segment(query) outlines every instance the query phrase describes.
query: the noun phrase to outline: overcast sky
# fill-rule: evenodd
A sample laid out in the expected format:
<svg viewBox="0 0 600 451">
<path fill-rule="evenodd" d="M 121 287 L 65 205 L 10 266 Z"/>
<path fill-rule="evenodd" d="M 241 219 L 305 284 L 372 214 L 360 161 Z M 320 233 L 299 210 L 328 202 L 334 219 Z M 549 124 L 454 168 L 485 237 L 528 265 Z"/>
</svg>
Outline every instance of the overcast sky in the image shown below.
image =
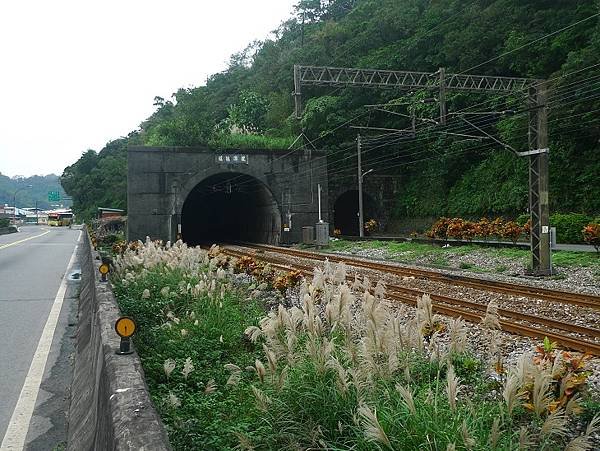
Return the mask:
<svg viewBox="0 0 600 451">
<path fill-rule="evenodd" d="M 208 75 L 224 70 L 231 54 L 241 50 L 253 40 L 266 38 L 282 21 L 290 17 L 295 0 L 95 0 L 1 0 L 0 9 L 0 173 L 7 175 L 61 174 L 63 169 L 77 160 L 82 152 L 90 148 L 100 150 L 107 141 L 128 134 L 153 112 L 153 98 L 157 95 L 167 98 L 179 88 L 204 84 Z"/>
</svg>

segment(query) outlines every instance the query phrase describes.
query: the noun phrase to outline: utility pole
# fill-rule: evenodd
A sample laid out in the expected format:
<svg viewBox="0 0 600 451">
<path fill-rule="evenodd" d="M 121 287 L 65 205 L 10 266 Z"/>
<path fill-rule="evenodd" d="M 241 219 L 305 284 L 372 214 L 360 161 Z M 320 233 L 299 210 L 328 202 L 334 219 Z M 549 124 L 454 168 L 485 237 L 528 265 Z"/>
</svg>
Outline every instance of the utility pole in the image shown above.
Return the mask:
<svg viewBox="0 0 600 451">
<path fill-rule="evenodd" d="M 13 222 L 16 227 L 16 212 L 17 214 L 16 199 L 17 193 L 21 191 L 22 190 L 27 189 L 32 187 L 32 185 L 31 184 L 24 187 L 19 188 L 16 190 L 15 191 L 13 197 Z"/>
<path fill-rule="evenodd" d="M 529 137 L 529 198 L 531 221 L 531 269 L 534 275 L 551 275 L 552 271 L 550 243 L 549 210 L 549 168 L 547 86 L 547 82 L 543 82 L 529 89 L 529 101 L 530 105 L 528 139 Z"/>
<path fill-rule="evenodd" d="M 362 181 L 363 181 L 361 153 L 361 137 L 358 133 L 357 140 L 357 151 L 358 173 L 358 191 L 359 221 L 359 236 L 364 238 L 364 229 L 363 206 L 363 198 Z"/>
<path fill-rule="evenodd" d="M 360 133 L 357 137 L 357 150 L 358 172 L 358 202 L 359 210 L 358 214 L 359 222 L 359 236 L 364 238 L 364 221 L 363 198 L 363 182 L 364 176 L 368 174 L 373 171 L 373 168 L 363 173 L 362 171 L 361 138 Z"/>
<path fill-rule="evenodd" d="M 439 68 L 439 97 L 440 119 L 440 125 L 446 125 L 447 112 L 446 95 L 446 90 L 445 69 L 443 68 Z"/>
</svg>

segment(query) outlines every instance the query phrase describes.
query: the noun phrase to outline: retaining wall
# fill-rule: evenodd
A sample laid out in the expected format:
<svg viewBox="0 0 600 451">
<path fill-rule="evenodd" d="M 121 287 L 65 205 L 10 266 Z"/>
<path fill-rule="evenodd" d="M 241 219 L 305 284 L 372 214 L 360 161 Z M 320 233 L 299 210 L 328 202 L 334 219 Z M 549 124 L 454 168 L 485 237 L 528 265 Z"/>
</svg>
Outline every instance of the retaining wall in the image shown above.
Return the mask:
<svg viewBox="0 0 600 451">
<path fill-rule="evenodd" d="M 114 324 L 120 313 L 109 283 L 100 282 L 98 268 L 101 263 L 96 252 L 92 250 L 88 234 L 84 233 L 82 258 L 81 262 L 82 280 L 79 304 L 75 365 L 71 393 L 68 427 L 68 450 L 76 451 L 89 450 L 169 450 L 170 448 L 164 427 L 150 399 L 140 361 L 136 353 L 123 356 L 114 354 L 120 341 L 114 330 Z"/>
<path fill-rule="evenodd" d="M 8 234 L 12 233 L 16 233 L 18 231 L 16 227 L 12 226 L 7 226 L 9 227 L 0 227 L 0 235 Z"/>
</svg>

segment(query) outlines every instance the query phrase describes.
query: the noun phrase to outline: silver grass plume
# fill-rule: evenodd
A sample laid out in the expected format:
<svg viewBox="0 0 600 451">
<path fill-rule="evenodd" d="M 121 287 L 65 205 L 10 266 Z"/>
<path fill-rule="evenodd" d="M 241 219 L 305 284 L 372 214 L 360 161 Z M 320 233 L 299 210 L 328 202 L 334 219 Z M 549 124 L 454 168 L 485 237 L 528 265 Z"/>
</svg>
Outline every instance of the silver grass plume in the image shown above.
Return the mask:
<svg viewBox="0 0 600 451">
<path fill-rule="evenodd" d="M 264 381 L 264 378 L 266 374 L 266 370 L 264 366 L 260 360 L 256 358 L 255 362 L 255 366 L 254 367 L 261 383 L 265 382 Z"/>
<path fill-rule="evenodd" d="M 405 387 L 400 384 L 396 384 L 395 388 L 400 394 L 402 398 L 403 403 L 407 408 L 412 415 L 416 415 L 416 408 L 413 397 L 412 393 L 409 389 Z"/>
<path fill-rule="evenodd" d="M 377 418 L 376 411 L 375 409 L 371 410 L 366 404 L 361 404 L 358 409 L 358 413 L 360 418 L 360 424 L 366 439 L 373 442 L 383 444 L 391 448 L 391 443 L 387 435 L 383 429 Z"/>
<path fill-rule="evenodd" d="M 371 289 L 371 283 L 368 277 L 368 276 L 365 275 L 363 279 L 362 285 L 362 289 L 365 291 L 370 291 Z"/>
<path fill-rule="evenodd" d="M 486 309 L 486 313 L 482 321 L 483 325 L 490 329 L 502 329 L 499 321 L 498 306 L 496 299 L 492 299 L 488 304 Z"/>
<path fill-rule="evenodd" d="M 279 373 L 275 383 L 278 390 L 284 389 L 283 388 L 287 379 L 288 374 L 289 370 L 289 366 L 285 366 Z"/>
<path fill-rule="evenodd" d="M 592 450 L 594 445 L 593 440 L 593 434 L 594 434 L 600 431 L 600 414 L 596 414 L 592 419 L 588 425 L 585 432 L 577 437 L 571 440 L 566 446 L 565 451 L 587 451 Z"/>
<path fill-rule="evenodd" d="M 498 443 L 500 436 L 500 417 L 495 417 L 493 422 L 488 441 L 489 444 L 491 449 L 493 450 L 497 448 Z"/>
<path fill-rule="evenodd" d="M 182 374 L 186 380 L 191 372 L 193 372 L 195 368 L 193 363 L 190 357 L 189 357 L 185 359 L 184 365 L 182 370 Z"/>
<path fill-rule="evenodd" d="M 170 392 L 169 393 L 167 400 L 168 404 L 173 407 L 179 407 L 181 406 L 181 402 L 179 398 L 174 394 Z"/>
<path fill-rule="evenodd" d="M 449 365 L 447 372 L 447 378 L 446 391 L 450 407 L 453 412 L 456 410 L 456 402 L 458 394 L 461 389 L 460 381 L 458 377 L 456 376 L 455 371 L 452 365 Z"/>
<path fill-rule="evenodd" d="M 235 386 L 236 385 L 240 382 L 242 375 L 242 371 L 240 367 L 234 364 L 225 364 L 225 369 L 231 373 L 226 383 L 226 385 L 231 385 Z"/>
<path fill-rule="evenodd" d="M 250 326 L 246 328 L 244 332 L 247 337 L 254 343 L 256 343 L 258 339 L 262 334 L 261 328 L 254 326 Z"/>
<path fill-rule="evenodd" d="M 250 440 L 246 435 L 240 432 L 235 431 L 234 434 L 238 440 L 238 448 L 243 451 L 254 451 L 255 449 Z"/>
<path fill-rule="evenodd" d="M 313 336 L 309 336 L 306 345 L 306 350 L 309 357 L 310 357 L 319 373 L 325 373 L 327 362 L 333 353 L 335 348 L 334 339 L 329 340 L 325 337 L 317 338 Z"/>
<path fill-rule="evenodd" d="M 519 451 L 526 450 L 533 444 L 528 429 L 526 426 L 522 426 L 519 431 Z"/>
<path fill-rule="evenodd" d="M 563 409 L 557 409 L 548 415 L 545 420 L 540 429 L 540 436 L 544 438 L 548 438 L 552 436 L 559 436 L 564 437 L 567 433 L 567 419 Z"/>
<path fill-rule="evenodd" d="M 579 394 L 577 394 L 572 397 L 569 400 L 565 406 L 565 413 L 567 416 L 580 414 L 583 410 L 579 402 L 580 398 Z"/>
<path fill-rule="evenodd" d="M 464 418 L 461 424 L 461 436 L 463 440 L 464 445 L 467 450 L 470 450 L 474 448 L 476 444 L 476 442 L 469 432 L 468 427 L 466 423 L 466 419 L 465 421 Z"/>
<path fill-rule="evenodd" d="M 460 317 L 454 319 L 450 321 L 449 328 L 449 336 L 450 344 L 449 351 L 452 353 L 462 353 L 466 351 L 467 345 L 467 329 L 464 321 Z"/>
<path fill-rule="evenodd" d="M 216 383 L 214 379 L 210 379 L 206 384 L 204 389 L 204 393 L 206 394 L 210 394 L 216 391 L 217 387 Z"/>
<path fill-rule="evenodd" d="M 327 362 L 327 368 L 334 370 L 337 378 L 335 380 L 338 391 L 344 396 L 345 396 L 349 389 L 348 374 L 346 370 L 341 364 L 337 358 L 331 357 Z"/>
<path fill-rule="evenodd" d="M 384 299 L 385 295 L 386 287 L 384 282 L 380 279 L 377 283 L 375 288 L 374 290 L 374 294 L 379 300 Z"/>
<path fill-rule="evenodd" d="M 547 411 L 551 401 L 550 386 L 550 375 L 538 370 L 534 377 L 532 395 L 532 403 L 535 413 L 540 416 Z"/>
<path fill-rule="evenodd" d="M 271 374 L 273 375 L 276 373 L 277 365 L 277 358 L 274 352 L 268 348 L 265 344 L 263 344 L 263 348 Z"/>
<path fill-rule="evenodd" d="M 321 290 L 324 288 L 325 282 L 325 276 L 323 272 L 320 268 L 316 267 L 315 268 L 313 273 L 312 286 L 315 290 Z"/>
<path fill-rule="evenodd" d="M 354 279 L 354 281 L 351 288 L 355 291 L 361 291 L 362 287 L 358 274 L 355 274 Z"/>
<path fill-rule="evenodd" d="M 323 274 L 325 278 L 325 280 L 331 280 L 333 272 L 331 263 L 328 258 L 325 258 L 325 260 L 323 266 Z"/>
<path fill-rule="evenodd" d="M 344 283 L 346 279 L 347 275 L 347 268 L 345 262 L 341 262 L 337 264 L 332 278 L 333 282 L 339 285 Z"/>
<path fill-rule="evenodd" d="M 405 380 L 409 383 L 412 381 L 411 371 L 410 370 L 410 366 L 405 364 L 403 372 Z"/>
<path fill-rule="evenodd" d="M 251 386 L 253 393 L 255 397 L 256 404 L 259 410 L 266 412 L 268 409 L 272 401 L 271 400 L 263 391 L 258 388 L 254 386 Z"/>
<path fill-rule="evenodd" d="M 353 368 L 349 368 L 347 371 L 350 376 L 352 384 L 356 390 L 359 398 L 360 399 L 365 391 L 369 385 L 368 374 L 366 374 L 361 367 L 355 367 Z"/>
<path fill-rule="evenodd" d="M 300 285 L 299 290 L 299 299 L 304 299 L 304 296 L 309 293 L 309 288 L 308 283 L 306 279 L 303 279 Z"/>
<path fill-rule="evenodd" d="M 519 378 L 517 374 L 511 372 L 506 380 L 504 388 L 502 394 L 504 400 L 506 404 L 509 416 L 512 415 L 513 410 L 517 406 L 519 401 L 518 396 L 518 391 L 520 387 L 520 382 Z"/>
<path fill-rule="evenodd" d="M 433 329 L 434 323 L 434 318 L 431 298 L 429 294 L 425 293 L 421 297 L 417 298 L 417 306 L 416 315 L 418 326 L 421 331 L 426 328 Z"/>
<path fill-rule="evenodd" d="M 172 359 L 166 359 L 163 365 L 163 367 L 165 374 L 168 380 L 176 365 L 176 362 Z"/>
</svg>

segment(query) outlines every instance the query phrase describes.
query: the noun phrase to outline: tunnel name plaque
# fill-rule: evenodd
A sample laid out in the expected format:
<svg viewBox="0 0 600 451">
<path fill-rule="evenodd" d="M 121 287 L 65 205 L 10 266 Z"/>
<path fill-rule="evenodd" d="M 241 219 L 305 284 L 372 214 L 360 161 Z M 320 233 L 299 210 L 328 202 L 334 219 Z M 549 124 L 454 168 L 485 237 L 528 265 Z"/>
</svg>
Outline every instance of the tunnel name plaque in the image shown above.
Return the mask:
<svg viewBox="0 0 600 451">
<path fill-rule="evenodd" d="M 215 160 L 217 163 L 234 164 L 248 164 L 248 155 L 242 154 L 220 154 L 215 156 Z"/>
</svg>

